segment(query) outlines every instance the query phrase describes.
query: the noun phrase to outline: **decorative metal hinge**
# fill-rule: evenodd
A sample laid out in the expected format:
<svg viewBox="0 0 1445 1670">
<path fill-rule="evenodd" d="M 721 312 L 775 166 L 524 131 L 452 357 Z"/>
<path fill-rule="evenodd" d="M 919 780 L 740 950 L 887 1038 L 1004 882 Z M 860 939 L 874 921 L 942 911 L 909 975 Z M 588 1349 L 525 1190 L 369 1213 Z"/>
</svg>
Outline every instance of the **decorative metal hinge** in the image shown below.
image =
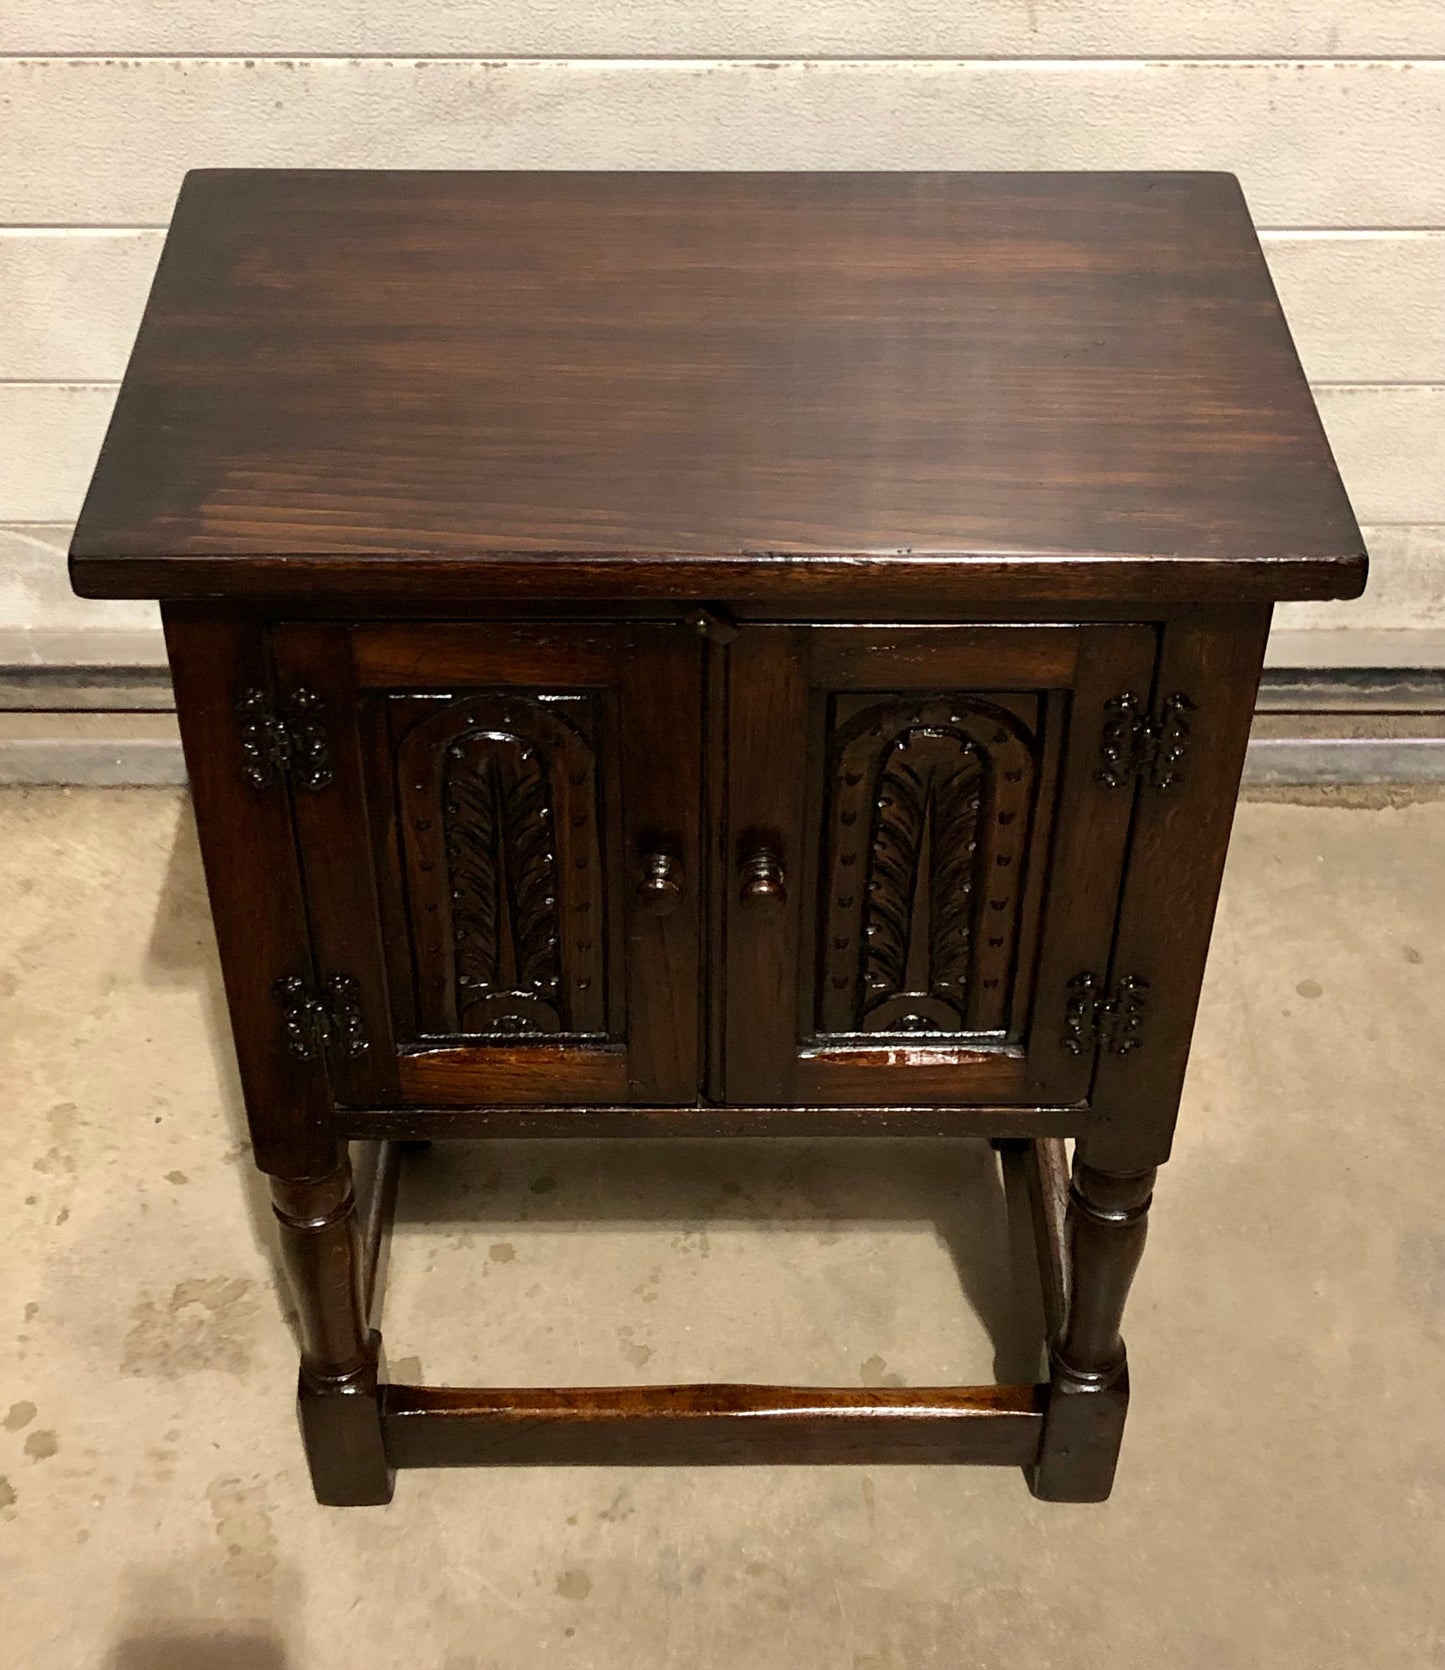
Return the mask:
<svg viewBox="0 0 1445 1670">
<path fill-rule="evenodd" d="M 1179 764 L 1188 751 L 1190 740 L 1189 716 L 1195 711 L 1195 704 L 1180 691 L 1164 698 L 1151 712 L 1140 698 L 1127 692 L 1105 702 L 1106 717 L 1101 740 L 1101 764 L 1095 777 L 1113 788 L 1126 787 L 1139 780 L 1158 790 L 1166 790 L 1181 780 Z"/>
<path fill-rule="evenodd" d="M 302 1060 L 314 1059 L 320 1051 L 356 1059 L 369 1049 L 357 983 L 350 976 L 336 975 L 327 980 L 319 993 L 298 975 L 281 978 L 273 988 L 273 996 L 283 1012 L 288 1052 Z"/>
<path fill-rule="evenodd" d="M 276 697 L 257 685 L 243 690 L 235 708 L 242 725 L 241 744 L 244 777 L 256 790 L 268 789 L 286 775 L 300 788 L 313 791 L 326 787 L 334 779 L 324 721 L 324 703 L 311 691 L 302 686 Z"/>
<path fill-rule="evenodd" d="M 1143 1045 L 1141 1030 L 1149 984 L 1148 979 L 1135 975 L 1125 976 L 1107 993 L 1099 977 L 1091 972 L 1080 972 L 1068 982 L 1069 998 L 1061 1047 L 1070 1054 L 1081 1055 L 1100 1045 L 1116 1055 L 1128 1055 Z"/>
</svg>

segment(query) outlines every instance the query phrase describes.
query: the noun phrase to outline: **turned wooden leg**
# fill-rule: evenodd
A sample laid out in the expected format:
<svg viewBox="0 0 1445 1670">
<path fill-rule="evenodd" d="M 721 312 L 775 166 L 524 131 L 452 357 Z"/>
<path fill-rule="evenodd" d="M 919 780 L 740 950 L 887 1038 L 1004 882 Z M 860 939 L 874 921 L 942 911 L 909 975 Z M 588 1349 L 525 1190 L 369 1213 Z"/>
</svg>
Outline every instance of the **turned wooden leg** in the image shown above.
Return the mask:
<svg viewBox="0 0 1445 1670">
<path fill-rule="evenodd" d="M 322 1178 L 301 1181 L 272 1177 L 273 1206 L 280 1226 L 283 1255 L 299 1311 L 302 1348 L 298 1393 L 300 1421 L 317 1501 L 329 1505 L 383 1504 L 391 1499 L 394 1478 L 383 1447 L 379 1397 L 380 1336 L 369 1327 L 365 1296 L 368 1282 L 362 1232 L 356 1206 L 349 1160 L 343 1158 L 338 1168 Z"/>
<path fill-rule="evenodd" d="M 1040 1455 L 1031 1483 L 1037 1496 L 1050 1500 L 1083 1502 L 1106 1500 L 1112 1487 L 1128 1401 L 1127 1356 L 1120 1331 L 1124 1305 L 1144 1247 L 1155 1169 L 1116 1175 L 1075 1161 L 1065 1226 L 1069 1279 L 1067 1311 L 1062 1330 L 1050 1346 L 1050 1394 Z"/>
</svg>

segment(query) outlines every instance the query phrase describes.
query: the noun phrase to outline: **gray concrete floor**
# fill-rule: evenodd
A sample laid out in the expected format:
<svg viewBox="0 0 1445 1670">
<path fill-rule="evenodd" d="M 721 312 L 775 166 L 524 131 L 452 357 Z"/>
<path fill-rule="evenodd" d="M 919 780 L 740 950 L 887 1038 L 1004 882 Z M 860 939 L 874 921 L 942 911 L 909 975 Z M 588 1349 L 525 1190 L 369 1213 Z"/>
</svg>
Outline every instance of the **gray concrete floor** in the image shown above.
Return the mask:
<svg viewBox="0 0 1445 1670">
<path fill-rule="evenodd" d="M 1176 1155 L 1165 1172 L 1129 1322 L 1135 1398 L 1116 1495 L 1101 1508 L 1040 1505 L 1011 1469 L 497 1470 L 403 1474 L 388 1510 L 321 1510 L 312 1503 L 290 1409 L 294 1351 L 276 1286 L 263 1202 L 247 1160 L 191 823 L 178 791 L 18 790 L 0 796 L 0 1066 L 6 1137 L 0 1162 L 0 1665 L 147 1670 L 320 1670 L 711 1667 L 872 1670 L 1441 1666 L 1445 1661 L 1445 1227 L 1441 1227 L 1445 802 L 1242 807 Z M 982 1144 L 500 1145 L 424 1156 L 406 1182 L 385 1323 L 390 1358 L 433 1381 L 614 1381 L 691 1376 L 864 1383 L 988 1377 L 995 1354 L 1011 1355 L 997 1181 Z"/>
</svg>

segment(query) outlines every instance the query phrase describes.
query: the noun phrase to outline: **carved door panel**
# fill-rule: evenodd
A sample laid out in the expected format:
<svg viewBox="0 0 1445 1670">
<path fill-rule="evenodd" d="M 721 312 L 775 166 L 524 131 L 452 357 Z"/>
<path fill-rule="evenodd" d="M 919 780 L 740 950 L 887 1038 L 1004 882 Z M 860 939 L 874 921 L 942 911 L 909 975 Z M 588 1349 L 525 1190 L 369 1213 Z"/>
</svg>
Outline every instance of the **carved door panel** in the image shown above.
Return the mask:
<svg viewBox="0 0 1445 1670">
<path fill-rule="evenodd" d="M 361 1057 L 330 1064 L 339 1096 L 353 1102 L 498 1105 L 691 1101 L 697 1091 L 700 652 L 696 638 L 680 625 L 471 625 L 283 626 L 274 635 L 282 683 L 303 684 L 328 715 L 335 780 L 328 792 L 294 794 L 318 966 L 350 975 L 363 1003 L 369 1046 Z"/>
<path fill-rule="evenodd" d="M 1094 1052 L 1070 1032 L 1071 979 L 1107 973 L 1134 783 L 1109 784 L 1100 764 L 1110 697 L 1148 691 L 1156 648 L 1152 628 L 1127 626 L 941 628 L 780 627 L 746 628 L 730 650 L 726 943 L 725 1091 L 729 1101 L 826 1105 L 1072 1103 L 1087 1096 Z"/>
</svg>

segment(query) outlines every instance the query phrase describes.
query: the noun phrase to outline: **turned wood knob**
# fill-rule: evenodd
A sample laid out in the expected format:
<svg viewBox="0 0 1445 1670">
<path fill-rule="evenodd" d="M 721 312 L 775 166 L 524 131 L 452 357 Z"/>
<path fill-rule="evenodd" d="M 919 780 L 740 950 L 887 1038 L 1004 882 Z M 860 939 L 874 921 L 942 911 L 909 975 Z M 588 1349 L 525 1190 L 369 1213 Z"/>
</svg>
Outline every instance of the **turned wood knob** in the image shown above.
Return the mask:
<svg viewBox="0 0 1445 1670">
<path fill-rule="evenodd" d="M 679 858 L 664 852 L 655 852 L 644 855 L 641 873 L 637 886 L 637 900 L 640 909 L 654 917 L 665 917 L 675 910 L 682 897 L 684 880 L 683 866 Z"/>
<path fill-rule="evenodd" d="M 748 909 L 777 908 L 786 901 L 786 877 L 781 857 L 773 848 L 761 846 L 744 856 L 739 867 L 739 904 Z"/>
</svg>

